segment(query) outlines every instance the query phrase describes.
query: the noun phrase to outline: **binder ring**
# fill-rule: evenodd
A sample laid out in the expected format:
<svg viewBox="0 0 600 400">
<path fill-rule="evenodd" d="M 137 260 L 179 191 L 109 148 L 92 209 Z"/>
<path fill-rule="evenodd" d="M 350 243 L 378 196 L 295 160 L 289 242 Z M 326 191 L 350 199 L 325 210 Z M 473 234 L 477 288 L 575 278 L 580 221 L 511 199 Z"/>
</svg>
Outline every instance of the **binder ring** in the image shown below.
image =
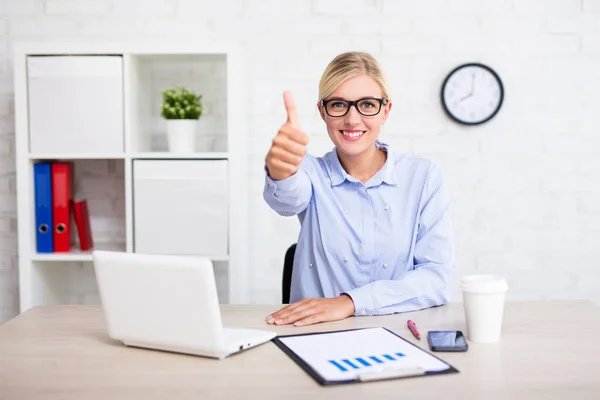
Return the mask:
<svg viewBox="0 0 600 400">
<path fill-rule="evenodd" d="M 41 224 L 39 227 L 39 232 L 42 233 L 47 233 L 49 229 L 48 225 L 46 224 Z"/>
<path fill-rule="evenodd" d="M 66 231 L 66 225 L 62 223 L 58 223 L 60 224 L 57 224 L 56 231 L 59 233 L 65 233 Z"/>
</svg>

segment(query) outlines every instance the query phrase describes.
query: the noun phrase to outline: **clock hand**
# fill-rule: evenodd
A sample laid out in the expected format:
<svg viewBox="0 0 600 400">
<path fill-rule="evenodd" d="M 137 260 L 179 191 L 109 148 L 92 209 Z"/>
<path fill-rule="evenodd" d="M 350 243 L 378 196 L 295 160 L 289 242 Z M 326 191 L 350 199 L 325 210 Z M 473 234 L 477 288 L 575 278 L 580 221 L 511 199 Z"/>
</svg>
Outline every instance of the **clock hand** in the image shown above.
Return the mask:
<svg viewBox="0 0 600 400">
<path fill-rule="evenodd" d="M 474 85 L 475 73 L 472 74 L 471 90 L 471 94 L 473 94 L 474 90 Z"/>
<path fill-rule="evenodd" d="M 459 99 L 460 103 L 461 102 L 466 99 L 472 96 L 473 94 L 472 92 L 468 94 Z"/>
</svg>

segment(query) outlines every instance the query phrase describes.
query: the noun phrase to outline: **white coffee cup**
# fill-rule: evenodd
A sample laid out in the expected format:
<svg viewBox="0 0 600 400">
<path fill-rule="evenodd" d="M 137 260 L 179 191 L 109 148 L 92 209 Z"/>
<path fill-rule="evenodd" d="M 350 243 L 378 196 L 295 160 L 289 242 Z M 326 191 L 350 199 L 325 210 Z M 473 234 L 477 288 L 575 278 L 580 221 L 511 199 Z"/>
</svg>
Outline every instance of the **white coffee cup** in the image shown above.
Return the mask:
<svg viewBox="0 0 600 400">
<path fill-rule="evenodd" d="M 467 338 L 474 343 L 493 343 L 499 341 L 501 334 L 505 297 L 508 286 L 505 279 L 500 276 L 494 275 L 471 275 L 466 276 L 461 279 L 460 289 L 462 290 L 467 329 Z"/>
</svg>

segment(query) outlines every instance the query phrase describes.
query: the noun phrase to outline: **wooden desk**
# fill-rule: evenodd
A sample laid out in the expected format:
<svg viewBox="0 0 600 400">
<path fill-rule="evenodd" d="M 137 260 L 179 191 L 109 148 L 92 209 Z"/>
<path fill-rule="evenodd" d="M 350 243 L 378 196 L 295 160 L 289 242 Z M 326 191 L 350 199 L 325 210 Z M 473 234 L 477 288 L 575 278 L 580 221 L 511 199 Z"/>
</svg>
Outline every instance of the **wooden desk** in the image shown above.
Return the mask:
<svg viewBox="0 0 600 400">
<path fill-rule="evenodd" d="M 320 386 L 271 342 L 221 361 L 151 350 L 128 348 L 108 338 L 101 308 L 97 306 L 63 306 L 34 308 L 0 326 L 0 399 L 170 399 L 186 399 L 201 400 L 214 398 L 249 399 L 376 399 L 383 397 L 398 399 L 559 399 L 600 399 L 600 308 L 586 301 L 507 303 L 502 342 L 494 345 L 471 345 L 468 353 L 438 353 L 441 357 L 461 371 L 457 374 L 325 387 Z M 376 317 L 358 317 L 336 322 L 301 328 L 287 326 L 274 328 L 281 334 L 375 326 L 384 326 L 427 349 L 427 340 L 416 341 L 406 327 L 406 319 L 413 318 L 423 335 L 430 329 L 464 329 L 463 309 L 459 303 L 413 313 Z M 224 323 L 229 326 L 269 329 L 263 318 L 279 306 L 222 306 Z"/>
</svg>

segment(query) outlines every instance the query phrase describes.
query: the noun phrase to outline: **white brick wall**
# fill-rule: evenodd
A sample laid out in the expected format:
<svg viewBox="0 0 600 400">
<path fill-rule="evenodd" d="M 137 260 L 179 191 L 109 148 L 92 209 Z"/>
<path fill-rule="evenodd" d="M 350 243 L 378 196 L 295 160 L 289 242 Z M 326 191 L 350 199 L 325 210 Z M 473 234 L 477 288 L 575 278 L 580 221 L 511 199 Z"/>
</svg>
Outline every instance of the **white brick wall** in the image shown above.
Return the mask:
<svg viewBox="0 0 600 400">
<path fill-rule="evenodd" d="M 583 11 L 587 13 L 600 13 L 600 0 L 583 0 L 582 5 Z"/>
<path fill-rule="evenodd" d="M 94 14 L 99 15 L 108 13 L 109 10 L 109 6 L 108 2 L 96 1 L 91 2 L 75 0 L 60 0 L 56 1 L 52 0 L 47 0 L 45 3 L 45 12 L 50 15 L 57 14 L 64 15 L 87 14 Z"/>
<path fill-rule="evenodd" d="M 21 0 L 17 1 L 9 0 L 0 0 L 0 15 L 8 16 L 29 15 L 39 15 L 43 13 L 44 7 L 44 0 Z"/>
<path fill-rule="evenodd" d="M 0 323 L 17 313 L 16 202 L 14 192 L 14 133 L 10 44 L 15 39 L 46 40 L 56 38 L 100 40 L 120 38 L 149 39 L 156 37 L 183 38 L 195 37 L 200 41 L 224 40 L 239 43 L 247 48 L 251 140 L 248 170 L 252 230 L 249 234 L 252 302 L 278 302 L 284 250 L 297 238 L 298 220 L 276 216 L 262 201 L 262 161 L 273 136 L 285 117 L 280 94 L 288 87 L 296 92 L 302 124 L 311 135 L 310 151 L 318 155 L 332 147 L 314 108 L 321 71 L 335 54 L 351 49 L 372 51 L 382 62 L 390 79 L 395 105 L 382 137 L 397 149 L 437 159 L 443 166 L 453 204 L 459 275 L 475 271 L 500 273 L 509 278 L 511 299 L 535 299 L 586 297 L 600 301 L 600 135 L 600 0 L 451 0 L 419 1 L 397 0 L 351 0 L 343 3 L 325 0 L 272 1 L 250 0 L 45 0 L 0 0 Z M 447 120 L 439 104 L 440 84 L 450 68 L 467 61 L 481 61 L 495 68 L 504 80 L 507 96 L 502 110 L 492 122 L 478 128 L 463 128 Z M 103 214 L 92 221 L 108 235 L 122 235 L 123 193 L 113 188 L 99 192 L 89 186 L 86 193 Z M 73 287 L 66 292 L 75 302 L 96 302 L 89 268 L 73 266 L 62 278 Z M 93 161 L 82 167 L 100 188 L 110 184 L 102 174 L 123 174 L 116 166 Z"/>
</svg>

